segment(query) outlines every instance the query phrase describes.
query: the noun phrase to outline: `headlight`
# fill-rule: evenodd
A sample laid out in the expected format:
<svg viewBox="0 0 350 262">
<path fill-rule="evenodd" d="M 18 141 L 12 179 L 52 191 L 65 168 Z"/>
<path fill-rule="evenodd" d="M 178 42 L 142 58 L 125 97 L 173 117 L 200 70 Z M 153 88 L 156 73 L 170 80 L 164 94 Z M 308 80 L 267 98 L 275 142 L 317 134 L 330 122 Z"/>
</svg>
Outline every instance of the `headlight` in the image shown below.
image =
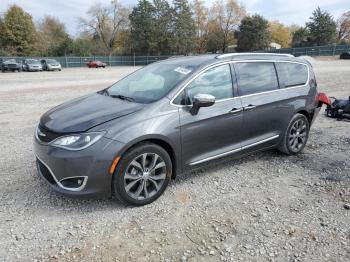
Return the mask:
<svg viewBox="0 0 350 262">
<path fill-rule="evenodd" d="M 50 144 L 54 146 L 63 148 L 68 150 L 75 151 L 84 149 L 90 146 L 95 143 L 100 139 L 101 139 L 104 134 L 103 132 L 92 132 L 90 133 L 74 134 L 60 137 L 51 142 Z"/>
</svg>

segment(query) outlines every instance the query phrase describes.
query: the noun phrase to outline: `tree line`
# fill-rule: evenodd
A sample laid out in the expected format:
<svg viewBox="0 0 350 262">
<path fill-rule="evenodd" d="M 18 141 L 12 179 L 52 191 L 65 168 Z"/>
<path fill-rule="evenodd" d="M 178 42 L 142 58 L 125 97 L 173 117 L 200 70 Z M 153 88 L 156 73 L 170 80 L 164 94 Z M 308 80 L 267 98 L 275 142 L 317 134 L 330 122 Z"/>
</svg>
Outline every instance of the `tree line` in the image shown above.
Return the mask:
<svg viewBox="0 0 350 262">
<path fill-rule="evenodd" d="M 0 55 L 25 56 L 31 55 L 44 56 L 57 56 L 72 55 L 79 56 L 102 55 L 179 55 L 211 53 L 222 53 L 236 51 L 246 51 L 265 50 L 270 48 L 271 43 L 276 43 L 283 47 L 297 47 L 323 45 L 338 43 L 350 44 L 350 11 L 344 13 L 337 21 L 325 10 L 318 8 L 313 12 L 308 22 L 303 26 L 293 25 L 287 26 L 277 21 L 269 21 L 259 14 L 249 15 L 244 6 L 235 0 L 217 0 L 208 7 L 202 0 L 174 0 L 170 2 L 166 0 L 140 0 L 134 7 L 127 7 L 114 0 L 107 5 L 99 4 L 92 5 L 84 18 L 79 18 L 80 34 L 74 38 L 67 33 L 65 24 L 56 17 L 46 16 L 39 21 L 34 22 L 32 16 L 19 6 L 13 4 L 0 18 Z"/>
</svg>

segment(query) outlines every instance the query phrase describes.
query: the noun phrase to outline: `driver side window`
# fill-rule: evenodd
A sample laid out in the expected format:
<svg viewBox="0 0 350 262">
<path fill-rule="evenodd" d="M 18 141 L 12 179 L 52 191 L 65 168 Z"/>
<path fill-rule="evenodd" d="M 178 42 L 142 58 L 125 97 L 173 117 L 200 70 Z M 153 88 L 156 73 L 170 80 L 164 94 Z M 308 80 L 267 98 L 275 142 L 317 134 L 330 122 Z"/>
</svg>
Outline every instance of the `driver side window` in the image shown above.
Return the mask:
<svg viewBox="0 0 350 262">
<path fill-rule="evenodd" d="M 190 103 L 192 103 L 194 96 L 198 94 L 209 94 L 214 96 L 218 100 L 225 99 L 233 97 L 233 90 L 230 65 L 229 64 L 225 64 L 210 69 L 206 71 L 190 83 L 186 88 L 186 92 Z"/>
</svg>

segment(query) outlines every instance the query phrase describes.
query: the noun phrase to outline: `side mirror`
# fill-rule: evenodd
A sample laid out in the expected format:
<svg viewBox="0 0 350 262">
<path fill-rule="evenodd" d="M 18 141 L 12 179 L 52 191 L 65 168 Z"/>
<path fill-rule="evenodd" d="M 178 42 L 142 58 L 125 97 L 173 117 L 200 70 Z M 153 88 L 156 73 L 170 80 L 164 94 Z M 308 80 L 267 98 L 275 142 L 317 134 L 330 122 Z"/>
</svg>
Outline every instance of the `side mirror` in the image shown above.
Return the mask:
<svg viewBox="0 0 350 262">
<path fill-rule="evenodd" d="M 190 108 L 190 112 L 192 115 L 196 115 L 201 107 L 207 107 L 212 106 L 215 102 L 215 97 L 211 95 L 207 94 L 198 94 L 194 96 L 193 100 L 193 104 L 191 110 Z"/>
</svg>

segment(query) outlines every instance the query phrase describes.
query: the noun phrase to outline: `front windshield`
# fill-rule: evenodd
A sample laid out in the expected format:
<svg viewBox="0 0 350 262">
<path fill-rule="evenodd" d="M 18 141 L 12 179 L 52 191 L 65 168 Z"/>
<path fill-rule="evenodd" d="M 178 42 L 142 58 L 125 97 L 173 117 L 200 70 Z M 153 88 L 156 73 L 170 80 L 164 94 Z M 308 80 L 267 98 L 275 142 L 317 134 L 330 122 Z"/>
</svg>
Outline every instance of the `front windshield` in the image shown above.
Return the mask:
<svg viewBox="0 0 350 262">
<path fill-rule="evenodd" d="M 32 64 L 37 64 L 40 62 L 34 59 L 29 59 L 25 61 L 27 62 L 25 63 Z"/>
<path fill-rule="evenodd" d="M 158 100 L 163 97 L 188 75 L 193 71 L 195 65 L 183 65 L 162 62 L 149 65 L 127 76 L 111 86 L 107 91 L 110 96 L 121 96 L 130 98 L 133 101 L 141 103 L 150 103 Z"/>
<path fill-rule="evenodd" d="M 10 60 L 6 60 L 5 63 L 16 63 L 16 60 L 14 59 L 8 59 Z"/>
</svg>

